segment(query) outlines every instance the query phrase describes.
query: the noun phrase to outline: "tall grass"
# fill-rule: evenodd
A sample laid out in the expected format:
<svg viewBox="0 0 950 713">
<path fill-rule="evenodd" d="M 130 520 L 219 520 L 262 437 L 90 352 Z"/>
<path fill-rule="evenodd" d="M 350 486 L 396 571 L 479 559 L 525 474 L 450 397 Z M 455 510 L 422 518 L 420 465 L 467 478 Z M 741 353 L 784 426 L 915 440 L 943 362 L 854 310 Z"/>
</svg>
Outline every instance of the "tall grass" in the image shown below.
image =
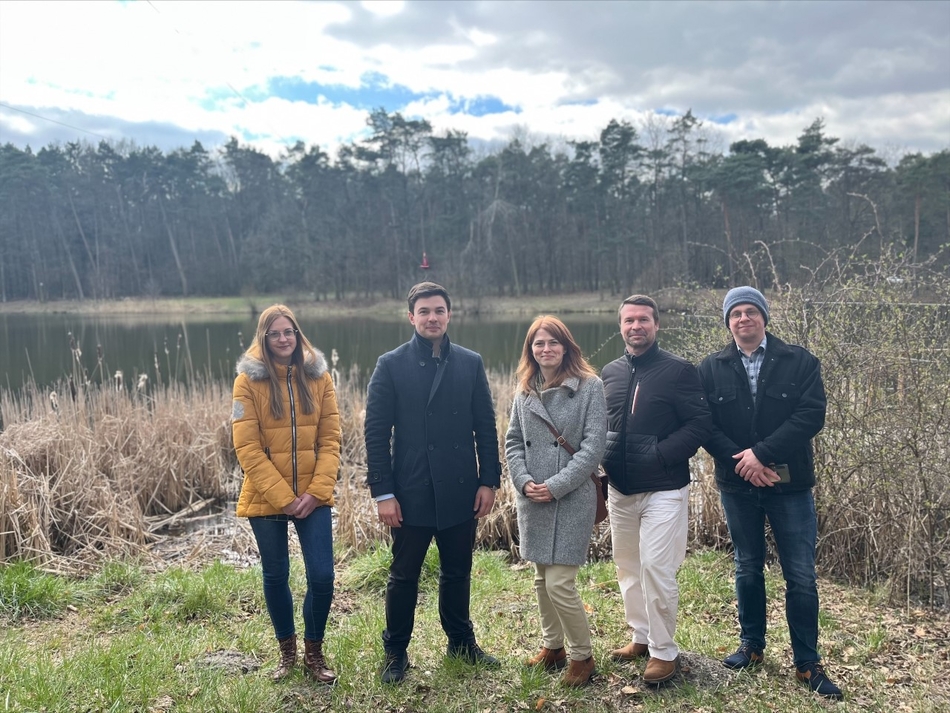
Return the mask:
<svg viewBox="0 0 950 713">
<path fill-rule="evenodd" d="M 807 286 L 772 288 L 770 330 L 787 341 L 804 345 L 820 357 L 828 398 L 828 422 L 816 441 L 819 564 L 824 572 L 864 585 L 889 585 L 893 598 L 945 606 L 950 600 L 946 573 L 950 567 L 950 477 L 945 466 L 950 453 L 950 277 L 890 255 L 870 262 L 851 255 L 830 257 Z M 88 385 L 70 399 L 66 383 L 58 385 L 55 409 L 48 389 L 0 390 L 0 413 L 5 429 L 0 435 L 0 563 L 23 558 L 46 566 L 76 567 L 129 555 L 152 554 L 162 526 L 190 508 L 234 498 L 241 478 L 229 439 L 230 383 L 192 381 L 187 385 L 172 382 L 145 393 Z M 365 378 L 354 368 L 335 375 L 343 432 L 342 461 L 336 493 L 336 540 L 343 556 L 363 552 L 388 538 L 365 487 L 365 453 L 362 433 L 365 408 Z M 729 546 L 709 457 L 701 452 L 693 459 L 689 541 L 694 548 Z M 713 318 L 687 317 L 680 329 L 684 357 L 696 362 L 728 341 L 718 301 L 695 305 L 695 312 Z M 505 475 L 493 511 L 478 528 L 478 546 L 519 554 L 513 492 Z M 488 375 L 495 400 L 501 455 L 515 383 L 511 372 L 492 372 Z M 591 559 L 610 556 L 610 529 L 604 524 L 592 535 Z M 232 537 L 246 545 L 252 541 L 242 524 Z"/>
</svg>

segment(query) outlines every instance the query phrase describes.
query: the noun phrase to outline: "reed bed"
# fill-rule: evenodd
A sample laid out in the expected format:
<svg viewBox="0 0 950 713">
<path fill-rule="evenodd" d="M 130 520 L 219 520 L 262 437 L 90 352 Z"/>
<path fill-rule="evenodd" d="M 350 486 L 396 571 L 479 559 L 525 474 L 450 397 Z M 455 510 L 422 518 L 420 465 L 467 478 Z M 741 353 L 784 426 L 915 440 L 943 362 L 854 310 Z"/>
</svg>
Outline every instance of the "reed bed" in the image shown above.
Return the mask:
<svg viewBox="0 0 950 713">
<path fill-rule="evenodd" d="M 234 459 L 227 416 L 228 388 L 215 382 L 188 387 L 176 383 L 145 394 L 89 384 L 71 391 L 66 381 L 51 389 L 41 390 L 33 383 L 18 392 L 0 391 L 0 406 L 5 427 L 0 436 L 0 561 L 22 559 L 61 566 L 79 566 L 114 557 L 145 554 L 157 538 L 157 525 L 183 510 L 194 510 L 197 503 L 221 500 Z"/>
<path fill-rule="evenodd" d="M 886 585 L 895 601 L 950 605 L 950 475 L 945 468 L 950 452 L 950 277 L 894 262 L 885 266 L 851 261 L 806 288 L 771 291 L 771 329 L 785 340 L 806 346 L 821 358 L 828 399 L 827 424 L 815 443 L 818 484 L 815 491 L 819 520 L 819 565 L 823 572 L 863 586 Z M 53 568 L 79 568 L 120 556 L 156 557 L 157 544 L 168 545 L 168 529 L 189 519 L 206 518 L 211 504 L 231 511 L 241 480 L 230 441 L 230 384 L 209 381 L 162 385 L 147 393 L 100 385 L 80 388 L 73 399 L 65 382 L 50 390 L 31 385 L 18 391 L 0 390 L 0 563 L 25 559 Z M 362 434 L 365 408 L 365 375 L 356 370 L 334 371 L 342 422 L 342 462 L 336 494 L 335 537 L 342 556 L 363 552 L 390 535 L 379 523 L 365 484 L 365 453 Z M 709 458 L 702 451 L 691 461 L 690 544 L 693 549 L 729 546 Z M 493 512 L 478 527 L 478 546 L 518 555 L 518 533 L 513 494 L 505 469 Z M 225 552 L 240 559 L 254 549 L 246 524 L 232 519 L 212 548 L 205 527 L 180 540 L 181 558 Z M 682 327 L 683 355 L 695 362 L 721 347 L 729 337 L 719 318 L 686 318 Z M 514 374 L 494 371 L 488 375 L 495 400 L 500 456 L 514 392 Z M 610 556 L 610 528 L 604 523 L 591 535 L 591 559 Z M 716 315 L 720 305 L 711 302 L 697 306 L 697 312 Z"/>
</svg>

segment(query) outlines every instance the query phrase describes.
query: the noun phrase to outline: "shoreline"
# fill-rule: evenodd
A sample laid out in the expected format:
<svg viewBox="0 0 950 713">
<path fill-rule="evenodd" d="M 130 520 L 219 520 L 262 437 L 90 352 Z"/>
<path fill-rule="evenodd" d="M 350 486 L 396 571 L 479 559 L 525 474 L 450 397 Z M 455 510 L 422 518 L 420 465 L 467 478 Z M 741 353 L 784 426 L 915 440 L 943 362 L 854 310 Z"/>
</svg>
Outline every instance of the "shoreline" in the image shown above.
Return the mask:
<svg viewBox="0 0 950 713">
<path fill-rule="evenodd" d="M 309 295 L 260 295 L 249 297 L 213 297 L 123 298 L 112 300 L 13 301 L 0 303 L 0 314 L 146 315 L 151 314 L 259 314 L 262 309 L 274 303 L 288 304 L 299 316 L 315 317 L 364 315 L 374 313 L 384 317 L 404 314 L 406 306 L 405 300 L 380 297 L 354 297 L 341 300 L 315 300 Z M 453 313 L 461 315 L 493 315 L 534 316 L 545 313 L 564 314 L 614 314 L 623 297 L 605 290 L 597 292 L 520 296 L 453 297 Z M 652 294 L 660 305 L 661 311 L 687 311 L 708 297 L 713 291 L 666 289 Z"/>
</svg>

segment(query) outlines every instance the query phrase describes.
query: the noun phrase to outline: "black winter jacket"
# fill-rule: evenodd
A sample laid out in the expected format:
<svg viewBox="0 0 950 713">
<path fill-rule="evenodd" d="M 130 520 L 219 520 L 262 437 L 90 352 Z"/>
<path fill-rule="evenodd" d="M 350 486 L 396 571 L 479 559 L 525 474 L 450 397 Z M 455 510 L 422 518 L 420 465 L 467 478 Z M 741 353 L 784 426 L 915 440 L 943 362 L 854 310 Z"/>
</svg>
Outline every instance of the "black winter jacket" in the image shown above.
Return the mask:
<svg viewBox="0 0 950 713">
<path fill-rule="evenodd" d="M 713 416 L 714 428 L 704 447 L 715 459 L 717 485 L 723 490 L 734 492 L 755 488 L 735 472 L 734 455 L 749 447 L 764 465 L 788 464 L 791 483 L 773 485 L 778 491 L 800 491 L 813 487 L 815 479 L 812 439 L 825 425 L 826 397 L 821 377 L 819 360 L 804 348 L 787 344 L 768 332 L 766 349 L 754 400 L 737 346 L 733 340 L 721 351 L 707 357 L 700 365 L 699 372 Z"/>
<path fill-rule="evenodd" d="M 712 429 L 711 415 L 695 367 L 687 361 L 664 350 L 655 343 L 648 351 L 638 357 L 626 354 L 603 367 L 602 374 L 607 404 L 608 425 L 607 446 L 603 464 L 611 485 L 626 495 L 644 492 L 677 490 L 690 483 L 689 459 L 707 439 Z"/>
</svg>

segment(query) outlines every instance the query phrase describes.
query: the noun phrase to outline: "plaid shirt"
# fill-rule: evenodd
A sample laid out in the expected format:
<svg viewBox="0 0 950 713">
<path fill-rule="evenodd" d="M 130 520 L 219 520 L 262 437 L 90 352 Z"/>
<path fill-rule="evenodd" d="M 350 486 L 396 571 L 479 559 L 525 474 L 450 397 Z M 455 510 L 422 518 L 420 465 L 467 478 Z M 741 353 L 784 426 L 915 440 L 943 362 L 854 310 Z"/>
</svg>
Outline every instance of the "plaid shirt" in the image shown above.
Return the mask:
<svg viewBox="0 0 950 713">
<path fill-rule="evenodd" d="M 757 391 L 757 383 L 761 367 L 764 361 L 764 355 L 766 347 L 767 338 L 764 337 L 760 345 L 753 351 L 751 355 L 747 356 L 741 348 L 738 349 L 742 362 L 749 379 L 749 385 L 754 399 Z"/>
</svg>

